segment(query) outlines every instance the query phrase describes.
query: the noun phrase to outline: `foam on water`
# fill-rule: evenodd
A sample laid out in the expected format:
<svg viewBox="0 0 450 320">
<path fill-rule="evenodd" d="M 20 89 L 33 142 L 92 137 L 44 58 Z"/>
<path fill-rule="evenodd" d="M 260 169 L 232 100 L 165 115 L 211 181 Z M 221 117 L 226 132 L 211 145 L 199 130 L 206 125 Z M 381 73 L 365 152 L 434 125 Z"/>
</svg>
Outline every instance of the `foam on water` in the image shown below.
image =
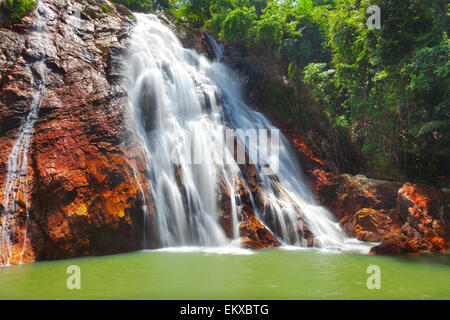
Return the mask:
<svg viewBox="0 0 450 320">
<path fill-rule="evenodd" d="M 157 252 L 178 253 L 202 253 L 207 254 L 230 255 L 252 255 L 257 253 L 253 250 L 241 248 L 239 246 L 231 245 L 226 246 L 214 247 L 200 247 L 192 246 L 182 247 L 184 246 L 176 247 L 170 247 L 153 250 L 146 250 L 146 252 Z"/>
</svg>

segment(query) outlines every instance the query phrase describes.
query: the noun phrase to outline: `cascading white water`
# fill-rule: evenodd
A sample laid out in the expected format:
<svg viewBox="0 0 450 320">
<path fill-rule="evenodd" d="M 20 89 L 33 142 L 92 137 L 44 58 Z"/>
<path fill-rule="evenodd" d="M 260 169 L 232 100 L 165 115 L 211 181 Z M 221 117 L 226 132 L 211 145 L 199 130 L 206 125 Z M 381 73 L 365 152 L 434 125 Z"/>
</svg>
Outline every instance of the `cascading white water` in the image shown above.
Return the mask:
<svg viewBox="0 0 450 320">
<path fill-rule="evenodd" d="M 209 43 L 211 44 L 213 52 L 217 61 L 220 61 L 223 55 L 223 45 L 219 45 L 212 36 L 208 33 L 206 33 L 206 37 L 207 37 Z"/>
<path fill-rule="evenodd" d="M 224 65 L 218 62 L 211 62 L 194 51 L 183 48 L 176 35 L 153 15 L 135 14 L 137 21 L 130 45 L 128 78 L 131 125 L 135 128 L 139 142 L 145 152 L 148 163 L 149 179 L 156 206 L 158 228 L 161 246 L 166 247 L 195 245 L 208 246 L 220 246 L 230 243 L 218 221 L 220 209 L 217 202 L 220 184 L 231 196 L 231 212 L 234 240 L 239 241 L 239 218 L 242 209 L 239 202 L 238 178 L 246 184 L 245 178 L 236 162 L 223 162 L 224 158 L 235 158 L 225 142 L 226 129 L 243 129 L 238 135 L 244 142 L 246 137 L 241 135 L 249 130 L 276 130 L 263 115 L 251 109 L 243 102 L 240 86 L 233 73 Z M 279 147 L 279 169 L 274 176 L 261 174 L 262 166 L 259 162 L 255 166 L 260 172 L 261 192 L 265 207 L 262 213 L 254 206 L 255 215 L 264 223 L 271 222 L 273 234 L 285 244 L 301 247 L 307 245 L 296 231 L 301 220 L 306 222 L 314 236 L 316 247 L 331 249 L 367 252 L 368 248 L 346 237 L 329 212 L 316 203 L 311 193 L 303 182 L 302 174 L 286 139 L 280 135 L 281 139 Z M 199 162 L 192 161 L 192 149 L 200 146 L 204 152 Z"/>
<path fill-rule="evenodd" d="M 33 97 L 29 111 L 7 161 L 7 170 L 5 182 L 3 186 L 3 210 L 0 228 L 0 264 L 9 265 L 12 257 L 12 253 L 16 242 L 13 238 L 10 231 L 15 228 L 19 212 L 18 202 L 23 201 L 26 218 L 26 225 L 24 229 L 23 241 L 20 245 L 21 247 L 20 262 L 22 262 L 22 257 L 26 247 L 29 216 L 28 161 L 28 152 L 32 139 L 34 126 L 37 119 L 41 101 L 44 94 L 45 86 L 45 66 L 44 62 L 45 52 L 45 48 L 43 44 L 43 37 L 48 32 L 45 19 L 42 14 L 46 9 L 42 1 L 38 1 L 36 7 L 35 29 L 30 35 L 30 44 L 36 52 L 40 52 L 40 56 L 37 62 L 37 67 L 38 77 L 34 77 L 31 84 Z"/>
</svg>

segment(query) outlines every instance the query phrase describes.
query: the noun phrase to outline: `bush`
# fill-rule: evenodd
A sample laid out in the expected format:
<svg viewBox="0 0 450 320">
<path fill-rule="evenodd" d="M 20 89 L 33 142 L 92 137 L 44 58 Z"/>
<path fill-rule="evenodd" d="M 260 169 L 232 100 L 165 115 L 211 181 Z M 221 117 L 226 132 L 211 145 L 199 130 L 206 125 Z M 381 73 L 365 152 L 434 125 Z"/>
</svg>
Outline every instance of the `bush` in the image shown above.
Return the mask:
<svg viewBox="0 0 450 320">
<path fill-rule="evenodd" d="M 149 13 L 153 11 L 153 1 L 149 0 L 112 0 L 113 2 L 121 4 L 125 6 L 132 11 L 145 13 Z"/>
<path fill-rule="evenodd" d="M 247 40 L 248 36 L 248 32 L 252 26 L 256 18 L 256 14 L 254 12 L 254 8 L 249 9 L 245 8 L 238 8 L 231 11 L 223 22 L 222 24 L 222 28 L 220 33 L 220 37 L 234 43 Z"/>
<path fill-rule="evenodd" d="M 20 22 L 22 17 L 28 12 L 32 10 L 35 7 L 36 3 L 34 0 L 0 0 L 0 20 L 4 21 L 8 21 L 10 23 L 16 23 Z"/>
</svg>

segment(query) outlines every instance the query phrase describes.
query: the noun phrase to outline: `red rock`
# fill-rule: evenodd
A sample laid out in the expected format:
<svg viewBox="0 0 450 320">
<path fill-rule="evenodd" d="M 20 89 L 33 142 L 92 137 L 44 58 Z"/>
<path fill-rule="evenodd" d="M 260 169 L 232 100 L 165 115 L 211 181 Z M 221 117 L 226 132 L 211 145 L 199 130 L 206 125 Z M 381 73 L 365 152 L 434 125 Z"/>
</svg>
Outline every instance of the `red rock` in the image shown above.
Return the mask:
<svg viewBox="0 0 450 320">
<path fill-rule="evenodd" d="M 272 234 L 251 212 L 247 212 L 245 220 L 240 223 L 239 227 L 241 238 L 241 244 L 243 248 L 258 249 L 279 247 L 280 245 L 279 243 Z"/>
<path fill-rule="evenodd" d="M 263 209 L 263 204 L 259 194 L 260 186 L 256 176 L 257 173 L 253 165 L 241 165 L 242 172 L 245 177 L 250 190 L 247 189 L 240 177 L 236 178 L 236 187 L 238 194 L 230 195 L 227 188 L 222 187 L 220 193 L 222 208 L 221 206 L 220 222 L 228 237 L 233 239 L 234 233 L 232 229 L 231 204 L 231 196 L 238 198 L 240 210 L 238 218 L 239 224 L 239 234 L 241 238 L 242 246 L 246 248 L 257 249 L 279 247 L 280 245 L 272 233 L 259 219 L 255 217 L 255 209 L 250 198 L 253 197 L 257 210 Z"/>
<path fill-rule="evenodd" d="M 398 192 L 398 206 L 393 212 L 393 216 L 398 222 L 402 224 L 402 234 L 407 237 L 410 244 L 410 248 L 416 248 L 416 251 L 427 252 L 433 252 L 447 250 L 449 247 L 450 233 L 450 196 L 436 188 L 430 186 L 420 185 L 414 185 L 410 183 L 406 183 Z M 371 249 L 376 253 L 391 253 L 392 249 L 391 246 L 382 245 Z M 390 244 L 394 243 L 396 238 L 392 237 L 392 239 L 385 240 Z"/>
<path fill-rule="evenodd" d="M 360 210 L 353 215 L 345 216 L 340 222 L 340 224 L 347 233 L 362 241 L 379 242 L 383 240 L 387 236 L 393 234 L 399 234 L 401 231 L 401 227 L 394 223 L 384 210 L 381 211 L 368 208 L 365 208 Z"/>
<path fill-rule="evenodd" d="M 130 144 L 125 117 L 126 93 L 114 75 L 118 66 L 116 57 L 122 55 L 126 46 L 126 36 L 132 26 L 131 20 L 114 9 L 100 21 L 97 17 L 86 17 L 78 29 L 72 24 L 67 23 L 66 0 L 45 1 L 56 19 L 49 26 L 49 39 L 44 41 L 47 55 L 45 59 L 46 88 L 33 134 L 32 145 L 28 153 L 30 202 L 30 220 L 28 224 L 27 243 L 22 262 L 46 259 L 68 258 L 77 256 L 115 253 L 141 249 L 143 236 L 143 202 L 151 197 L 146 191 L 145 162 L 142 153 Z M 35 61 L 41 54 L 34 46 L 30 46 L 29 33 L 18 27 L 10 29 L 0 29 L 2 48 L 0 55 L 0 176 L 0 211 L 3 204 L 3 182 L 5 178 L 7 160 L 31 104 L 31 80 L 36 72 Z M 18 222 L 10 233 L 17 243 L 23 243 L 26 226 L 23 213 L 18 212 Z M 10 263 L 18 263 L 22 249 L 21 245 L 15 245 Z M 87 1 L 82 1 L 82 5 L 90 6 Z M 32 22 L 33 14 L 26 18 Z M 148 210 L 153 214 L 151 203 Z"/>
<path fill-rule="evenodd" d="M 415 253 L 419 251 L 418 245 L 406 236 L 404 235 L 393 235 L 388 238 L 381 244 L 372 248 L 370 252 L 372 254 L 402 254 Z"/>
</svg>

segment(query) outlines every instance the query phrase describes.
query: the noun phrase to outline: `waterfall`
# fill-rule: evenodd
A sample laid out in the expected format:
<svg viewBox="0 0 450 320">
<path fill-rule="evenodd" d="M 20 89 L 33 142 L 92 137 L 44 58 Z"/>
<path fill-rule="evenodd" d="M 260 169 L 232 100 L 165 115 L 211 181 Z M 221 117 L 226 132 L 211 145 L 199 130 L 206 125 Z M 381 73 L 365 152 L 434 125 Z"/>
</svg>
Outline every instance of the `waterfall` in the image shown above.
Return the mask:
<svg viewBox="0 0 450 320">
<path fill-rule="evenodd" d="M 215 40 L 209 33 L 205 32 L 208 42 L 211 46 L 211 48 L 215 56 L 216 61 L 220 61 L 223 55 L 223 45 L 219 45 Z"/>
<path fill-rule="evenodd" d="M 38 1 L 36 6 L 35 29 L 30 35 L 30 44 L 34 50 L 40 54 L 38 59 L 36 68 L 38 75 L 33 78 L 31 86 L 32 90 L 32 102 L 27 116 L 20 129 L 19 134 L 8 158 L 6 178 L 3 188 L 3 211 L 1 219 L 0 234 L 0 264 L 9 265 L 13 256 L 13 251 L 18 245 L 20 254 L 18 263 L 22 263 L 22 258 L 26 248 L 29 217 L 29 192 L 28 153 L 33 136 L 33 129 L 38 116 L 40 105 L 45 88 L 45 66 L 44 62 L 45 54 L 45 47 L 43 44 L 43 38 L 47 31 L 46 21 L 43 14 L 47 10 L 42 1 Z M 17 235 L 14 235 L 21 209 L 25 212 L 25 224 L 22 242 L 18 243 Z M 20 208 L 19 202 L 22 202 L 24 207 Z"/>
<path fill-rule="evenodd" d="M 300 168 L 287 140 L 280 133 L 276 152 L 261 160 L 250 148 L 252 143 L 246 144 L 246 133 L 266 131 L 271 132 L 268 144 L 258 144 L 258 153 L 266 154 L 279 132 L 262 114 L 253 110 L 244 103 L 239 82 L 234 74 L 223 64 L 218 61 L 212 62 L 192 50 L 185 49 L 173 31 L 164 25 L 153 15 L 135 14 L 137 21 L 129 48 L 128 69 L 128 84 L 130 124 L 136 133 L 136 140 L 143 149 L 147 159 L 148 177 L 155 200 L 158 231 L 161 247 L 192 246 L 221 246 L 239 242 L 239 225 L 243 212 L 238 188 L 240 181 L 249 192 L 249 185 L 239 163 L 222 159 L 235 159 L 233 151 L 226 142 L 227 131 L 234 130 L 238 140 L 255 164 L 260 184 L 259 192 L 264 202 L 264 209 L 258 209 L 252 196 L 251 201 L 256 217 L 265 224 L 282 244 L 297 247 L 306 247 L 306 241 L 297 230 L 299 225 L 305 222 L 315 238 L 313 246 L 333 250 L 353 250 L 364 252 L 369 250 L 355 240 L 347 238 L 329 211 L 316 203 L 312 194 L 304 182 Z M 231 195 L 230 215 L 233 227 L 233 239 L 229 239 L 218 221 L 220 210 L 217 200 L 221 191 Z M 275 155 L 279 158 L 278 165 L 272 174 L 265 174 L 267 159 Z M 201 162 L 194 159 L 201 149 Z"/>
</svg>

